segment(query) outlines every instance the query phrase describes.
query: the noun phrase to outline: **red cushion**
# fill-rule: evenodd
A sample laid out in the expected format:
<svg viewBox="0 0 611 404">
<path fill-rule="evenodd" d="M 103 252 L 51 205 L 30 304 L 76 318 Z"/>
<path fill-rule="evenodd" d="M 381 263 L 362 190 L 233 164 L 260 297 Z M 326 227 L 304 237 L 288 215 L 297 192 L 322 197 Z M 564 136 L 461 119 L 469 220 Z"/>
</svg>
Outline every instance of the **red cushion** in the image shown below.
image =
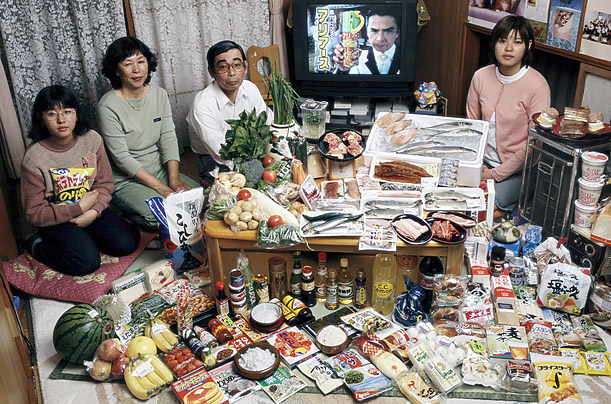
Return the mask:
<svg viewBox="0 0 611 404">
<path fill-rule="evenodd" d="M 23 254 L 12 260 L 2 263 L 7 279 L 11 285 L 29 294 L 40 297 L 73 302 L 91 303 L 100 296 L 105 294 L 111 289 L 111 282 L 123 274 L 156 235 L 156 233 L 142 233 L 140 244 L 137 250 L 128 256 L 120 257 L 113 257 L 101 254 L 102 264 L 94 273 L 84 276 L 70 276 L 55 271 L 36 260 L 29 254 Z"/>
</svg>

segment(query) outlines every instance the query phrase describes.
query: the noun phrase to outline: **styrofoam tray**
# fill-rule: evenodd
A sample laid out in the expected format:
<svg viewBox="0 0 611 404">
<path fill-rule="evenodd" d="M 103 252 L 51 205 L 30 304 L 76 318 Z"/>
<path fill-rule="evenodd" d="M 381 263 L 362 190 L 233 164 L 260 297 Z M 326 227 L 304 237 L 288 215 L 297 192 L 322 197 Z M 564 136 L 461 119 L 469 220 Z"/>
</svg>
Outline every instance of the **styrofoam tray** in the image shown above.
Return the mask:
<svg viewBox="0 0 611 404">
<path fill-rule="evenodd" d="M 422 217 L 423 213 L 421 198 L 417 198 L 387 197 L 380 197 L 369 194 L 361 199 L 361 209 L 368 218 L 382 218 L 391 219 L 400 214 L 411 214 Z M 377 203 L 380 208 L 385 208 L 388 203 L 396 203 L 396 207 L 388 208 L 397 212 L 395 213 L 390 212 L 385 213 L 381 212 L 376 214 L 369 211 L 377 209 L 375 206 L 369 206 L 370 204 Z M 420 202 L 415 206 L 409 206 L 416 202 Z"/>
<path fill-rule="evenodd" d="M 486 203 L 483 190 L 481 188 L 469 187 L 452 188 L 442 187 L 425 187 L 422 191 L 422 201 L 424 210 L 429 211 L 436 211 L 440 210 L 457 211 L 475 211 L 486 210 Z M 438 201 L 437 204 L 427 204 L 427 197 L 429 194 L 438 195 L 451 195 L 452 193 L 459 194 L 463 194 L 474 198 L 469 200 L 468 204 L 464 203 L 448 201 Z"/>
<path fill-rule="evenodd" d="M 483 156 L 487 140 L 489 123 L 484 121 L 466 119 L 431 116 L 416 114 L 408 114 L 404 119 L 410 119 L 413 121 L 412 125 L 416 127 L 426 127 L 446 123 L 460 121 L 469 122 L 473 123 L 473 128 L 483 133 L 477 144 L 466 144 L 466 146 L 472 148 L 477 151 L 476 155 L 470 159 L 460 157 L 458 177 L 457 180 L 459 185 L 475 187 L 479 186 Z M 398 159 L 412 163 L 441 163 L 441 157 L 432 157 L 395 153 L 387 151 L 382 145 L 387 144 L 391 136 L 386 135 L 383 128 L 374 125 L 370 133 L 363 156 L 365 166 L 371 166 L 373 158 L 376 156 L 389 159 Z"/>
<path fill-rule="evenodd" d="M 424 181 L 430 181 L 433 183 L 426 183 L 421 186 L 428 186 L 437 185 L 439 177 L 439 164 L 432 162 L 419 162 L 409 161 L 402 156 L 397 155 L 388 157 L 384 156 L 380 156 L 376 155 L 372 159 L 370 167 L 369 175 L 371 179 L 382 182 L 389 182 L 402 183 L 404 182 L 392 181 L 386 180 L 375 177 L 375 167 L 379 164 L 385 162 L 394 161 L 398 161 L 407 162 L 425 169 L 428 173 L 433 176 L 429 179 Z M 413 184 L 419 186 L 422 184 Z M 409 182 L 404 184 L 410 184 Z"/>
<path fill-rule="evenodd" d="M 300 235 L 303 237 L 326 237 L 339 236 L 360 237 L 364 232 L 364 221 L 365 217 L 364 215 L 356 221 L 350 223 L 347 227 L 342 225 L 336 226 L 324 232 L 318 233 L 304 233 L 303 230 L 304 226 L 309 223 L 302 214 L 299 220 Z M 317 217 L 323 214 L 332 213 L 329 211 L 309 211 L 307 216 Z M 355 210 L 350 212 L 344 211 L 340 213 L 363 213 L 359 211 Z"/>
</svg>

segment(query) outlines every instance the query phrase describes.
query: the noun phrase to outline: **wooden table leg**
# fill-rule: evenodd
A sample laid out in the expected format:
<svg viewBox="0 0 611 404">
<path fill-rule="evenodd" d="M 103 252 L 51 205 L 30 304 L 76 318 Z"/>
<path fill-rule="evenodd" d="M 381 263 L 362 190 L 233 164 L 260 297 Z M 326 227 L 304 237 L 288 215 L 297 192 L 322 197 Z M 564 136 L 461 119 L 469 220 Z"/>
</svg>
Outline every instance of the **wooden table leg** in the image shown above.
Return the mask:
<svg viewBox="0 0 611 404">
<path fill-rule="evenodd" d="M 220 280 L 224 281 L 223 270 L 222 256 L 221 252 L 218 238 L 206 235 L 206 243 L 208 255 L 208 260 L 211 270 L 213 286 L 212 289 L 215 290 L 215 283 Z"/>
<path fill-rule="evenodd" d="M 448 246 L 447 254 L 446 271 L 447 274 L 460 275 L 462 271 L 462 264 L 464 252 L 464 242 L 459 244 L 453 245 Z"/>
</svg>

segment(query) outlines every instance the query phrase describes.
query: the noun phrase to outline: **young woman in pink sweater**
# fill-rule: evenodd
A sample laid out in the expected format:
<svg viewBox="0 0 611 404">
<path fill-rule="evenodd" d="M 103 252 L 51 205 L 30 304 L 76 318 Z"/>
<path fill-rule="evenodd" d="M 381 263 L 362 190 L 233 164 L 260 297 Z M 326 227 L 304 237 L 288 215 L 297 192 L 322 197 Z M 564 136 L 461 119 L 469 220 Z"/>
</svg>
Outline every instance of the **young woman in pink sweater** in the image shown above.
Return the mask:
<svg viewBox="0 0 611 404">
<path fill-rule="evenodd" d="M 474 74 L 467 97 L 467 118 L 489 121 L 490 125 L 482 170 L 482 179 L 495 179 L 495 218 L 512 211 L 519 197 L 523 167 L 526 151 L 527 134 L 529 127 L 534 125 L 531 118 L 534 113 L 542 111 L 550 106 L 550 88 L 544 77 L 530 66 L 534 41 L 534 32 L 528 21 L 524 17 L 511 15 L 500 20 L 493 29 L 490 41 L 490 49 L 492 64 L 480 69 Z"/>
<path fill-rule="evenodd" d="M 100 267 L 100 252 L 114 256 L 128 255 L 137 249 L 140 241 L 140 231 L 136 225 L 129 223 L 108 208 L 114 183 L 110 166 L 101 137 L 97 132 L 90 130 L 87 122 L 80 114 L 77 98 L 65 87 L 54 85 L 41 89 L 33 105 L 32 126 L 28 136 L 33 142 L 26 150 L 22 163 L 21 194 L 23 208 L 26 220 L 39 230 L 26 240 L 26 247 L 33 257 L 56 271 L 75 276 L 88 274 Z"/>
</svg>

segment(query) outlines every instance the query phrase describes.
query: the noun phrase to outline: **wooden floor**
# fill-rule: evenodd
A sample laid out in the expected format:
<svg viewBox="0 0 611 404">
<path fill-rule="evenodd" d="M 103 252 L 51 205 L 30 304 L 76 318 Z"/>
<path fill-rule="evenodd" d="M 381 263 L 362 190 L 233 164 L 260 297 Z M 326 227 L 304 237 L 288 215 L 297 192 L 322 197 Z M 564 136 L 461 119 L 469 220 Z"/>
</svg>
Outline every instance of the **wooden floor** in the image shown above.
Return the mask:
<svg viewBox="0 0 611 404">
<path fill-rule="evenodd" d="M 32 344 L 34 343 L 33 338 L 30 338 L 31 332 L 28 325 L 32 323 L 28 318 L 29 314 L 30 314 L 26 308 L 26 300 L 28 300 L 30 296 L 14 288 L 11 288 L 11 293 L 20 298 L 20 304 L 17 310 L 18 317 L 23 329 L 25 336 Z M 198 182 L 197 165 L 197 156 L 187 147 L 181 155 L 180 171 L 194 180 Z M 33 365 L 33 372 L 35 379 L 36 388 L 35 395 L 37 404 L 42 404 L 42 399 L 40 385 L 40 381 L 38 375 L 38 370 L 36 365 Z"/>
</svg>

